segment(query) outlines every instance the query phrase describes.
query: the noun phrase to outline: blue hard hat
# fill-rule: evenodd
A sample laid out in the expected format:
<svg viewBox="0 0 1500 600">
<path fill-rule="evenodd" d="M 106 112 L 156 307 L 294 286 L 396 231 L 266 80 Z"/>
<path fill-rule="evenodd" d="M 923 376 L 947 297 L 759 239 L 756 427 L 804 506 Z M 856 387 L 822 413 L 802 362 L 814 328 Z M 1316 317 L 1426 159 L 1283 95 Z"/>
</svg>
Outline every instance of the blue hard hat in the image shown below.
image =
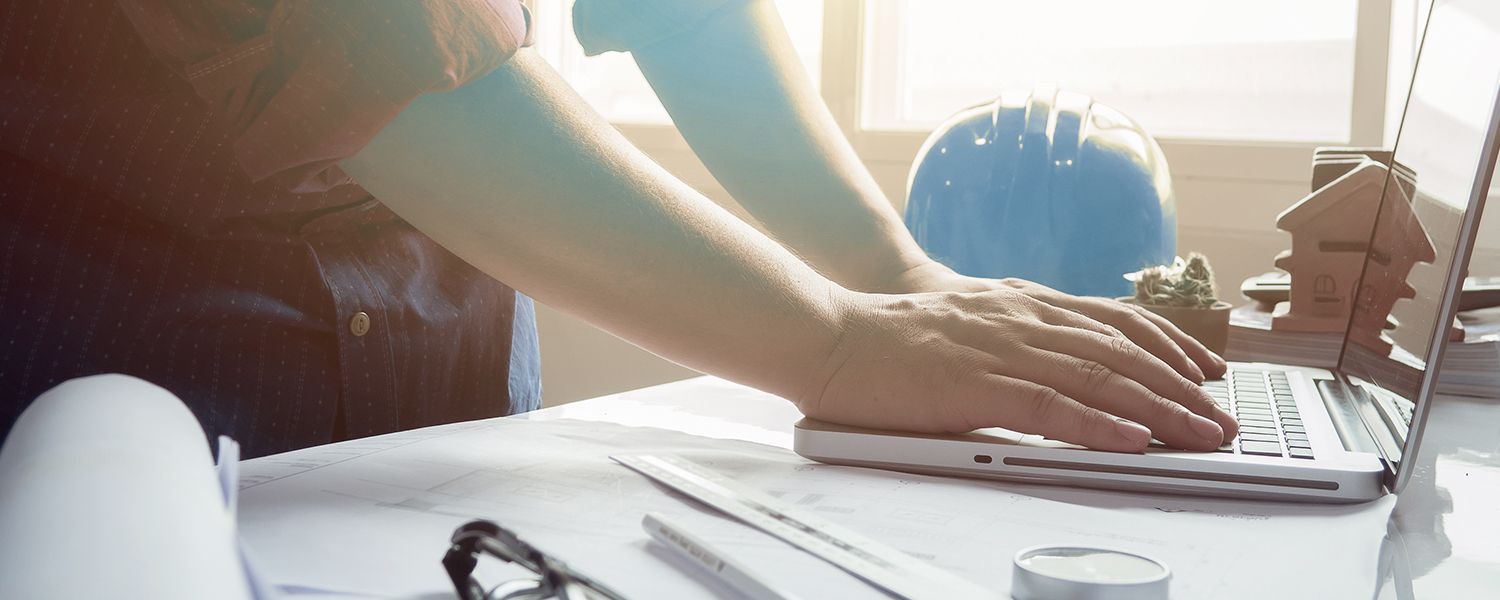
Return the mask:
<svg viewBox="0 0 1500 600">
<path fill-rule="evenodd" d="M 935 259 L 964 274 L 988 277 L 1020 277 L 1079 295 L 1121 296 L 1130 294 L 1130 285 L 1121 275 L 1147 266 L 1170 263 L 1177 252 L 1175 203 L 1167 163 L 1157 142 L 1128 116 L 1085 95 L 1042 86 L 1027 93 L 1003 93 L 994 100 L 962 110 L 938 127 L 923 145 L 910 175 L 905 221 L 920 245 Z"/>
</svg>

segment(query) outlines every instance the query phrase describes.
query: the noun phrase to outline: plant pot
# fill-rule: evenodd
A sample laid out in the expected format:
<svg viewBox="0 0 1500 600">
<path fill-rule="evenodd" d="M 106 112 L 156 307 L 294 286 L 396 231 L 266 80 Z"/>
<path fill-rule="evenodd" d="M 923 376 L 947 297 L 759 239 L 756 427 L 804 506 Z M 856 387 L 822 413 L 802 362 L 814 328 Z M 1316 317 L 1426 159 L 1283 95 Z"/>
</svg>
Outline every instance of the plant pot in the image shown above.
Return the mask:
<svg viewBox="0 0 1500 600">
<path fill-rule="evenodd" d="M 1168 320 L 1212 351 L 1223 357 L 1227 345 L 1230 315 L 1233 305 L 1227 302 L 1220 301 L 1210 308 L 1163 306 L 1139 303 L 1132 297 L 1121 297 L 1119 301 L 1141 307 Z"/>
</svg>

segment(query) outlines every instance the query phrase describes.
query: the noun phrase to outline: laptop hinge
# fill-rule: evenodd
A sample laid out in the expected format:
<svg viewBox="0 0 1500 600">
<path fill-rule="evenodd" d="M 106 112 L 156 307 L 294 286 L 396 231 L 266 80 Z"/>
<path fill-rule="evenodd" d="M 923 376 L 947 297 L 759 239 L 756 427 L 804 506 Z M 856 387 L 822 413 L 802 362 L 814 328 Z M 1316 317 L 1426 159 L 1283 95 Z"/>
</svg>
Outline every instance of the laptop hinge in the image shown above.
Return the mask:
<svg viewBox="0 0 1500 600">
<path fill-rule="evenodd" d="M 1369 392 L 1351 383 L 1340 373 L 1337 380 L 1318 380 L 1316 384 L 1338 436 L 1347 450 L 1355 452 L 1366 452 L 1378 455 L 1389 471 L 1399 462 L 1402 447 L 1400 442 L 1381 417 Z"/>
</svg>

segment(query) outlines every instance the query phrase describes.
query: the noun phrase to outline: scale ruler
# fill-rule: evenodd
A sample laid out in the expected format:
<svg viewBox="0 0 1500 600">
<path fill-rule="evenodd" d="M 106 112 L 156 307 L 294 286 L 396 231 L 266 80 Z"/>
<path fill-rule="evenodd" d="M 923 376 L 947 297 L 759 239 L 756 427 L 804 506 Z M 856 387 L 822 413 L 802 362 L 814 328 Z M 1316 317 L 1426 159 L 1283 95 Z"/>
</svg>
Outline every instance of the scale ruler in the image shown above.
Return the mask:
<svg viewBox="0 0 1500 600">
<path fill-rule="evenodd" d="M 779 538 L 895 596 L 912 600 L 968 598 L 999 598 L 999 594 L 987 590 L 888 546 L 803 511 L 762 492 L 742 485 L 727 477 L 677 456 L 667 455 L 614 455 L 613 460 L 673 489 L 708 505 L 727 515 Z"/>
</svg>

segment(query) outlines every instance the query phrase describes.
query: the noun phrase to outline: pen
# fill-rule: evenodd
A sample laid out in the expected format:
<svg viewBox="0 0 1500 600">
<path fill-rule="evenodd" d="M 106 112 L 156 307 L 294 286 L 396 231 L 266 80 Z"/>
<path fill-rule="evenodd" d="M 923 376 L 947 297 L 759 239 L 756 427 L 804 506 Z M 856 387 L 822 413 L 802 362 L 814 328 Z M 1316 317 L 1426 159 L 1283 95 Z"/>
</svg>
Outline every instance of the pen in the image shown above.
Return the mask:
<svg viewBox="0 0 1500 600">
<path fill-rule="evenodd" d="M 794 600 L 794 596 L 775 590 L 754 576 L 741 565 L 730 559 L 727 554 L 717 550 L 673 524 L 667 522 L 661 514 L 648 513 L 643 517 L 642 526 L 654 539 L 703 568 L 734 589 L 754 600 Z"/>
</svg>

